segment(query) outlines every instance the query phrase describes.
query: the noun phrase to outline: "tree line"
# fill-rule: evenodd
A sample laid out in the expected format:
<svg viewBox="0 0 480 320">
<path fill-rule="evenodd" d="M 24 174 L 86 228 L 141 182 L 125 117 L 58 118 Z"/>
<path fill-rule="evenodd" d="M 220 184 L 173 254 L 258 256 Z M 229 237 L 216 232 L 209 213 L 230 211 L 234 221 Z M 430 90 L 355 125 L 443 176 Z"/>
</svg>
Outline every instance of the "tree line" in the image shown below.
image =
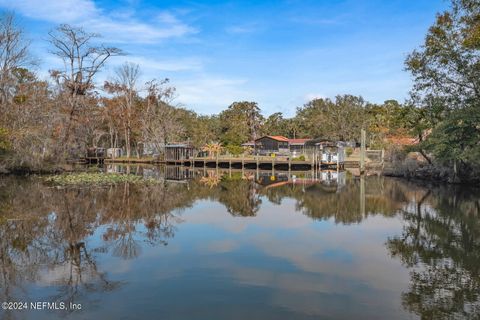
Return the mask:
<svg viewBox="0 0 480 320">
<path fill-rule="evenodd" d="M 473 0 L 452 0 L 450 9 L 438 15 L 436 21 L 428 31 L 423 45 L 409 55 L 405 61 L 406 69 L 412 74 L 414 82 L 410 98 L 404 102 L 389 100 L 381 104 L 370 103 L 358 95 L 338 95 L 334 99 L 324 98 L 315 99 L 297 107 L 294 116 L 288 117 L 278 112 L 265 117 L 256 101 L 236 101 L 218 114 L 202 115 L 175 104 L 177 92 L 167 79 L 152 79 L 144 84 L 140 82 L 141 71 L 138 65 L 127 62 L 115 70 L 110 80 L 100 84 L 96 81 L 98 75 L 112 57 L 127 55 L 122 49 L 99 44 L 99 35 L 71 25 L 60 25 L 48 34 L 50 52 L 63 61 L 64 68 L 49 71 L 49 79 L 40 79 L 34 70 L 37 62 L 32 59 L 25 33 L 16 23 L 13 14 L 4 14 L 0 21 L 0 159 L 5 167 L 39 168 L 83 155 L 87 147 L 122 147 L 128 157 L 140 154 L 147 144 L 158 150 L 168 142 L 188 142 L 198 147 L 214 142 L 220 143 L 230 151 L 238 151 L 241 144 L 264 135 L 281 135 L 291 138 L 321 138 L 357 142 L 361 128 L 367 129 L 368 145 L 377 148 L 389 148 L 388 136 L 411 136 L 421 142 L 411 149 L 420 152 L 429 163 L 453 166 L 458 170 L 470 171 L 480 166 L 480 53 L 480 36 L 479 28 L 480 4 Z"/>
</svg>

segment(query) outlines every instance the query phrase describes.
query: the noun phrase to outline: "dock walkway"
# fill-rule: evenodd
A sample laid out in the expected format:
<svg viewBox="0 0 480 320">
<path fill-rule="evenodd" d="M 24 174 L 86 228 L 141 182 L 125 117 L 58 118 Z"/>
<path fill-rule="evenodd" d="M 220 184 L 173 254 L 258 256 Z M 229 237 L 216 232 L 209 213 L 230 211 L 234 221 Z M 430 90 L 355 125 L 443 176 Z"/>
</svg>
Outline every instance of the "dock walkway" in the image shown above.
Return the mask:
<svg viewBox="0 0 480 320">
<path fill-rule="evenodd" d="M 177 160 L 166 160 L 135 158 L 126 159 L 124 158 L 117 159 L 107 158 L 102 159 L 100 162 L 113 163 L 133 163 L 156 164 L 160 164 L 179 165 L 191 167 L 208 167 L 213 168 L 217 167 L 224 168 L 239 168 L 256 169 L 257 167 L 261 169 L 267 169 L 276 168 L 290 170 L 309 170 L 314 168 L 331 169 L 341 169 L 353 167 L 357 167 L 360 165 L 355 161 L 347 161 L 338 163 L 334 162 L 317 162 L 309 160 L 293 160 L 285 158 L 276 158 L 261 156 L 253 158 L 232 157 L 204 158 L 200 157 Z"/>
</svg>

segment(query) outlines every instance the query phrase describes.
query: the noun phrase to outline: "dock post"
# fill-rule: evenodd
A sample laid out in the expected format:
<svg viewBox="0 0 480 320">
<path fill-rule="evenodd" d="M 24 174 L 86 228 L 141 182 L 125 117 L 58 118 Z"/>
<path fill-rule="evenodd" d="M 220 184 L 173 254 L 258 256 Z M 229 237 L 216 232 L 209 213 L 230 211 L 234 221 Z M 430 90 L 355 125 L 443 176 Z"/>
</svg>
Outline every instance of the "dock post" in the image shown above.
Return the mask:
<svg viewBox="0 0 480 320">
<path fill-rule="evenodd" d="M 365 206 L 365 178 L 363 174 L 360 177 L 360 208 L 361 216 L 364 217 L 365 217 L 365 211 L 366 213 Z"/>
<path fill-rule="evenodd" d="M 315 150 L 313 150 L 312 153 L 312 168 L 316 167 L 315 166 Z"/>
<path fill-rule="evenodd" d="M 259 157 L 260 156 L 256 155 L 256 167 L 258 171 L 259 165 Z"/>
<path fill-rule="evenodd" d="M 361 132 L 361 145 L 360 164 L 360 174 L 363 174 L 365 171 L 365 161 L 366 143 L 366 133 L 365 129 L 362 129 Z"/>
<path fill-rule="evenodd" d="M 339 169 L 340 171 L 339 165 L 340 167 L 338 156 L 337 158 L 337 164 L 336 168 L 337 174 L 337 182 L 338 184 L 339 174 Z"/>
<path fill-rule="evenodd" d="M 272 157 L 272 176 L 276 175 L 275 174 L 275 157 Z"/>
<path fill-rule="evenodd" d="M 316 157 L 315 149 L 312 154 L 312 165 L 311 169 L 312 181 L 315 177 L 316 163 L 316 161 L 315 163 Z"/>
</svg>

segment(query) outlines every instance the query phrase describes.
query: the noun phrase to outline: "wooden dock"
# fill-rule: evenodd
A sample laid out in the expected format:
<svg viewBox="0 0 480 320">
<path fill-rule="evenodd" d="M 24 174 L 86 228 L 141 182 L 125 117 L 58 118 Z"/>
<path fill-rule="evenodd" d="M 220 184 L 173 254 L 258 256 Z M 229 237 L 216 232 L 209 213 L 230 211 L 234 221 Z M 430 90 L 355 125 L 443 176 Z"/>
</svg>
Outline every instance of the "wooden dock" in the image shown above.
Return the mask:
<svg viewBox="0 0 480 320">
<path fill-rule="evenodd" d="M 279 160 L 273 161 L 268 157 L 262 157 L 263 159 L 256 160 L 258 159 L 247 158 L 243 159 L 239 158 L 222 158 L 218 159 L 204 158 L 196 158 L 180 160 L 169 160 L 167 161 L 155 159 L 133 158 L 127 159 L 123 158 L 119 159 L 105 158 L 88 158 L 82 159 L 88 163 L 113 163 L 136 164 L 152 164 L 156 165 L 161 164 L 179 165 L 191 167 L 206 167 L 215 168 L 217 165 L 222 168 L 237 168 L 256 169 L 257 165 L 262 169 L 271 170 L 272 166 L 279 169 L 288 171 L 288 168 L 295 171 L 302 170 L 309 170 L 313 168 L 330 169 L 337 169 L 337 163 L 318 163 L 314 166 L 311 161 L 304 161 L 294 160 L 289 162 L 288 160 Z M 359 161 L 346 161 L 338 165 L 339 169 L 352 168 L 359 168 L 360 164 Z"/>
<path fill-rule="evenodd" d="M 84 158 L 84 161 L 89 164 L 97 164 L 104 163 L 105 159 L 105 157 L 88 157 L 88 156 Z"/>
<path fill-rule="evenodd" d="M 100 164 L 98 163 L 103 163 L 106 157 L 106 155 L 105 148 L 92 147 L 87 149 L 87 151 L 83 160 L 90 164 L 95 163 Z"/>
<path fill-rule="evenodd" d="M 327 169 L 335 168 L 342 169 L 344 168 L 344 163 L 321 162 L 317 162 L 313 160 L 292 160 L 288 158 L 265 157 L 259 156 L 257 157 L 251 157 L 247 158 L 239 157 L 204 158 L 196 158 L 176 160 L 168 160 L 162 161 L 166 164 L 175 165 L 180 165 L 192 167 L 207 167 L 214 168 L 216 167 L 223 168 L 270 169 L 303 170 L 309 170 L 314 168 Z"/>
</svg>

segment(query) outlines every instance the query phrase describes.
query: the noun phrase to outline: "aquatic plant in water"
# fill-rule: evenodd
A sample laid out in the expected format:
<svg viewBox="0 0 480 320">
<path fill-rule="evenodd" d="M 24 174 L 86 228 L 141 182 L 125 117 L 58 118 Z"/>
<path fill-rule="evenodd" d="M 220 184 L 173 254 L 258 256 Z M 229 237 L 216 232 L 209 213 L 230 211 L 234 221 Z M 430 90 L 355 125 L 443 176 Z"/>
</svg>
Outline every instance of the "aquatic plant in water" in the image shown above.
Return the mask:
<svg viewBox="0 0 480 320">
<path fill-rule="evenodd" d="M 75 185 L 92 184 L 109 185 L 128 182 L 129 183 L 149 183 L 151 184 L 160 182 L 158 180 L 151 178 L 145 178 L 141 176 L 130 174 L 108 173 L 101 173 L 83 172 L 78 173 L 73 173 L 54 175 L 46 177 L 44 181 L 60 185 Z"/>
</svg>

